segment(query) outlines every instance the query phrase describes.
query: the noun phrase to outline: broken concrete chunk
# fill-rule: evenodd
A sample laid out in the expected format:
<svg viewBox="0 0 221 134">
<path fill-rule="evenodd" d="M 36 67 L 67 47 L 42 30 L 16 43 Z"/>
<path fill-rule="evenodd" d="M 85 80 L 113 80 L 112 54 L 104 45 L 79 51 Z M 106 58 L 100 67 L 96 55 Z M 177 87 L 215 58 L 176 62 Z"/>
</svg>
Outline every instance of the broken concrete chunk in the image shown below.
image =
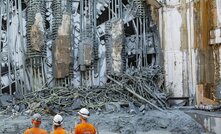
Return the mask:
<svg viewBox="0 0 221 134">
<path fill-rule="evenodd" d="M 34 110 L 38 108 L 40 105 L 40 103 L 37 103 L 35 102 L 30 105 L 30 109 Z"/>
<path fill-rule="evenodd" d="M 163 119 L 159 119 L 158 124 L 160 128 L 166 129 L 169 125 L 170 124 L 168 120 Z"/>
<path fill-rule="evenodd" d="M 81 108 L 81 100 L 79 99 L 75 99 L 77 100 L 74 100 L 72 105 L 71 106 L 72 110 L 76 110 Z"/>
<path fill-rule="evenodd" d="M 19 104 L 19 112 L 21 112 L 25 110 L 26 108 L 27 107 L 23 104 Z"/>
<path fill-rule="evenodd" d="M 18 112 L 20 109 L 19 105 L 14 105 L 14 110 Z"/>
<path fill-rule="evenodd" d="M 129 113 L 132 114 L 137 114 L 137 111 L 133 103 L 129 103 Z"/>
<path fill-rule="evenodd" d="M 112 103 L 105 104 L 105 108 L 107 112 L 119 112 L 121 110 L 120 105 L 119 103 L 115 102 L 110 102 Z"/>
<path fill-rule="evenodd" d="M 23 99 L 23 95 L 22 94 L 18 92 L 14 92 L 13 97 L 17 100 L 19 100 Z"/>
<path fill-rule="evenodd" d="M 139 109 L 140 113 L 141 112 L 145 110 L 145 105 L 142 105 Z"/>
<path fill-rule="evenodd" d="M 3 107 L 8 107 L 6 106 L 12 105 L 13 101 L 13 99 L 12 95 L 1 95 L 0 98 L 0 105 Z"/>
</svg>

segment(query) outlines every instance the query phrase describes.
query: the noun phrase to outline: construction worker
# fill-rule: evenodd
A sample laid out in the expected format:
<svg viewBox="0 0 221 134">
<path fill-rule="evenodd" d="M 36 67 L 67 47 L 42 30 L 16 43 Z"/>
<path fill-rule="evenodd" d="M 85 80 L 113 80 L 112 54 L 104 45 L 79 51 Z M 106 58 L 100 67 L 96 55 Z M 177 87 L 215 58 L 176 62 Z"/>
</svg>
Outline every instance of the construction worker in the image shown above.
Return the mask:
<svg viewBox="0 0 221 134">
<path fill-rule="evenodd" d="M 53 121 L 53 128 L 54 130 L 49 133 L 51 134 L 69 134 L 68 131 L 66 131 L 63 127 L 63 117 L 60 115 L 58 114 L 54 116 Z"/>
<path fill-rule="evenodd" d="M 25 134 L 48 134 L 46 130 L 40 128 L 41 122 L 41 115 L 37 113 L 33 115 L 32 118 L 32 128 L 27 129 L 24 133 Z"/>
<path fill-rule="evenodd" d="M 89 123 L 87 119 L 89 118 L 90 114 L 88 110 L 89 109 L 83 108 L 78 112 L 78 113 L 80 117 L 80 123 L 76 125 L 75 130 L 75 134 L 96 134 L 96 130 L 94 126 L 93 125 Z"/>
</svg>

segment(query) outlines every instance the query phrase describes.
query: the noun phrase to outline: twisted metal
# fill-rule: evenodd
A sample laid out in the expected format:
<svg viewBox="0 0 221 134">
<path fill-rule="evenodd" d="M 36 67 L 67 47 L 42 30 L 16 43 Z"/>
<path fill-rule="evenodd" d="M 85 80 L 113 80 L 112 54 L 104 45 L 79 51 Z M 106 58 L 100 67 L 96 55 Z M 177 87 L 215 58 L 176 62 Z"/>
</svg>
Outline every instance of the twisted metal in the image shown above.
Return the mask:
<svg viewBox="0 0 221 134">
<path fill-rule="evenodd" d="M 30 109 L 36 111 L 55 111 L 53 112 L 60 111 L 64 111 L 71 114 L 73 110 L 76 110 L 76 108 L 72 108 L 72 105 L 76 105 L 77 102 L 81 107 L 87 107 L 93 109 L 102 109 L 103 106 L 112 102 L 120 102 L 127 103 L 132 102 L 138 106 L 145 104 L 150 109 L 154 109 L 156 108 L 141 99 L 142 97 L 160 109 L 163 109 L 167 107 L 166 101 L 166 94 L 158 82 L 162 79 L 164 74 L 161 67 L 154 66 L 156 67 L 143 68 L 143 71 L 135 70 L 129 74 L 115 75 L 109 76 L 112 78 L 122 84 L 124 86 L 120 86 L 114 82 L 107 83 L 104 87 L 99 87 L 91 88 L 81 87 L 70 89 L 62 87 L 58 87 L 51 89 L 44 89 L 40 91 L 33 92 L 24 96 L 24 99 L 17 101 L 19 105 L 24 104 L 26 105 L 26 109 Z M 128 92 L 128 87 L 134 93 Z M 135 96 L 135 92 L 139 96 Z"/>
<path fill-rule="evenodd" d="M 53 0 L 52 5 L 53 16 L 52 25 L 52 40 L 54 41 L 56 39 L 58 31 L 58 29 L 62 22 L 62 11 L 61 4 L 61 0 Z"/>
</svg>

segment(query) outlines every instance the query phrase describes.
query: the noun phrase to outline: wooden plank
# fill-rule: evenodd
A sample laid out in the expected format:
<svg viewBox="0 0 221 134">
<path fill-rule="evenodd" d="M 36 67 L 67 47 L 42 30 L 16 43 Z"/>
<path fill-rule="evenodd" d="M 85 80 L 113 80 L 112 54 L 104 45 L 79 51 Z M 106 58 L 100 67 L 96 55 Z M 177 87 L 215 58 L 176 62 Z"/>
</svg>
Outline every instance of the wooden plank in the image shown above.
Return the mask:
<svg viewBox="0 0 221 134">
<path fill-rule="evenodd" d="M 212 100 L 208 98 L 204 97 L 204 86 L 205 85 L 201 84 L 197 86 L 196 95 L 196 99 L 197 105 L 203 104 L 206 105 L 218 105 L 219 103 Z"/>
</svg>

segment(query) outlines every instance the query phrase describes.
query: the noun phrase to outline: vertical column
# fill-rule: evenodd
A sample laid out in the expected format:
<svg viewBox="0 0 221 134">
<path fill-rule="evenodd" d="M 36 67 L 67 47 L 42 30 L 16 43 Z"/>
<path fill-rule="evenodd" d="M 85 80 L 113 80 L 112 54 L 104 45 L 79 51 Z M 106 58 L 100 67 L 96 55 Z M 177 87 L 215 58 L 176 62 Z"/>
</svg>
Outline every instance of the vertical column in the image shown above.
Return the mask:
<svg viewBox="0 0 221 134">
<path fill-rule="evenodd" d="M 3 4 L 2 0 L 0 2 L 0 46 L 1 44 L 2 30 L 1 31 L 2 27 L 1 29 L 2 25 L 2 10 Z M 1 53 L 2 55 L 1 45 L 0 48 L 0 94 L 2 94 L 2 90 L 1 87 L 2 89 L 1 78 L 2 80 L 1 76 L 1 72 L 2 62 L 2 58 Z"/>
<path fill-rule="evenodd" d="M 122 54 L 124 35 L 124 25 L 122 20 L 121 19 L 115 22 L 113 22 L 112 29 L 111 28 L 112 42 L 112 55 L 111 53 L 112 61 L 112 68 L 113 72 L 122 73 L 123 63 Z"/>
<path fill-rule="evenodd" d="M 10 1 L 8 0 L 7 1 L 6 6 L 7 4 L 6 8 L 7 6 L 6 10 L 7 14 L 7 46 L 8 60 L 8 72 L 9 86 L 9 90 L 10 96 L 12 94 L 12 90 L 11 83 L 12 83 L 11 76 L 11 51 L 10 53 L 11 50 L 9 42 L 9 25 L 10 15 L 9 17 L 10 9 Z"/>
</svg>

